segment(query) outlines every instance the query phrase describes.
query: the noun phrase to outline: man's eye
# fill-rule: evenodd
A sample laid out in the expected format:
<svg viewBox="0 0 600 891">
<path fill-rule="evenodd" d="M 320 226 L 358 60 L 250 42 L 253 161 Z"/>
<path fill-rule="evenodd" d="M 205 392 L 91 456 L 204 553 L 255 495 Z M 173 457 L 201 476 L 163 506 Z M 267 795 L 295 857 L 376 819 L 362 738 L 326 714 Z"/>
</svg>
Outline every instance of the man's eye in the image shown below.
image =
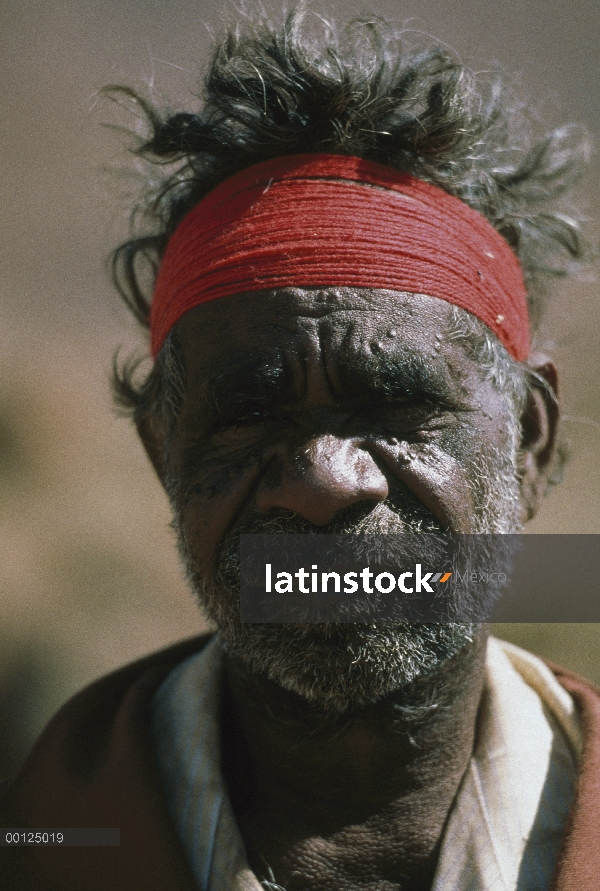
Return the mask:
<svg viewBox="0 0 600 891">
<path fill-rule="evenodd" d="M 386 426 L 405 430 L 422 428 L 441 420 L 445 413 L 440 408 L 429 403 L 412 403 L 386 406 L 373 413 L 373 420 Z"/>
<path fill-rule="evenodd" d="M 234 428 L 237 427 L 245 427 L 257 425 L 265 423 L 273 418 L 272 413 L 265 409 L 256 409 L 236 416 L 230 419 L 225 426 Z"/>
</svg>

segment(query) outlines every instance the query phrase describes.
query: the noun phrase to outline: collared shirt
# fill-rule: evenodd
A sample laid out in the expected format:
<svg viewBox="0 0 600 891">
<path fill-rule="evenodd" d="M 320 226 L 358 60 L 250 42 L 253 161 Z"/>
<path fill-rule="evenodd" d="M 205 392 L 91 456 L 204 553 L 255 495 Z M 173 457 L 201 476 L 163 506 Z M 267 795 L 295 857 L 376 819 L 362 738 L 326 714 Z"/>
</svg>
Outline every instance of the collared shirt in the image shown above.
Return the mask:
<svg viewBox="0 0 600 891">
<path fill-rule="evenodd" d="M 485 688 L 479 719 L 476 745 L 450 814 L 431 891 L 543 891 L 549 887 L 572 798 L 581 746 L 581 732 L 574 702 L 540 659 L 510 644 L 491 638 L 488 644 Z M 204 650 L 185 661 L 169 675 L 158 690 L 153 703 L 152 733 L 163 784 L 171 813 L 200 891 L 262 891 L 263 887 L 275 890 L 280 886 L 259 881 L 248 866 L 244 845 L 232 810 L 220 764 L 219 708 L 220 704 L 221 648 L 217 637 Z"/>
</svg>

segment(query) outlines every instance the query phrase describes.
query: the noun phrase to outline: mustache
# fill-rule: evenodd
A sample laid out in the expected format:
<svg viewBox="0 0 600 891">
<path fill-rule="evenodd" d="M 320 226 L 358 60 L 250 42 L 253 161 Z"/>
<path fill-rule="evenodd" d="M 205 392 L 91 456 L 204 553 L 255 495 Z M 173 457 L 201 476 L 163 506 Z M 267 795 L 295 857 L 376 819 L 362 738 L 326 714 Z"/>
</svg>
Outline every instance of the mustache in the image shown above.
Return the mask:
<svg viewBox="0 0 600 891">
<path fill-rule="evenodd" d="M 304 534 L 327 535 L 366 533 L 416 533 L 421 532 L 442 533 L 446 530 L 439 520 L 410 492 L 405 495 L 390 497 L 376 505 L 363 502 L 358 502 L 339 511 L 331 522 L 323 526 L 314 525 L 299 514 L 286 510 L 280 510 L 276 513 L 265 515 L 253 510 L 243 517 L 226 535 L 224 541 L 245 534 Z"/>
<path fill-rule="evenodd" d="M 245 535 L 355 535 L 352 545 L 352 552 L 358 558 L 373 558 L 379 555 L 383 536 L 413 534 L 442 534 L 445 530 L 441 523 L 411 493 L 409 498 L 389 498 L 376 505 L 360 502 L 339 511 L 331 523 L 324 526 L 316 526 L 292 511 L 282 510 L 272 515 L 266 516 L 254 510 L 246 515 L 224 537 L 217 552 L 217 575 L 229 586 L 238 588 L 240 580 L 240 536 Z M 408 542 L 404 538 L 401 550 L 407 550 Z M 292 557 L 295 549 L 291 544 L 289 552 Z"/>
</svg>

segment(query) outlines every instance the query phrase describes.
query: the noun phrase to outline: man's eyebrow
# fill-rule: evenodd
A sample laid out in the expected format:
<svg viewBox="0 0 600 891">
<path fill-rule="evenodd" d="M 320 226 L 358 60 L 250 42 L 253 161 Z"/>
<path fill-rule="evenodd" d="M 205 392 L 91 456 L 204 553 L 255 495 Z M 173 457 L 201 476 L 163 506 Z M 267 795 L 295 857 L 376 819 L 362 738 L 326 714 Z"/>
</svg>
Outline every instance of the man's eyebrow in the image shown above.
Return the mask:
<svg viewBox="0 0 600 891">
<path fill-rule="evenodd" d="M 456 400 L 457 396 L 456 388 L 445 362 L 436 361 L 416 350 L 404 348 L 399 354 L 389 355 L 354 355 L 342 361 L 339 367 L 339 378 L 344 388 L 354 396 L 378 396 L 388 399 L 409 398 L 424 398 L 433 401 Z"/>
<path fill-rule="evenodd" d="M 255 356 L 231 359 L 208 378 L 202 414 L 207 414 L 214 420 L 225 417 L 232 412 L 249 405 L 271 403 L 284 398 L 288 395 L 292 386 L 291 370 L 286 366 L 280 354 L 262 357 Z"/>
</svg>

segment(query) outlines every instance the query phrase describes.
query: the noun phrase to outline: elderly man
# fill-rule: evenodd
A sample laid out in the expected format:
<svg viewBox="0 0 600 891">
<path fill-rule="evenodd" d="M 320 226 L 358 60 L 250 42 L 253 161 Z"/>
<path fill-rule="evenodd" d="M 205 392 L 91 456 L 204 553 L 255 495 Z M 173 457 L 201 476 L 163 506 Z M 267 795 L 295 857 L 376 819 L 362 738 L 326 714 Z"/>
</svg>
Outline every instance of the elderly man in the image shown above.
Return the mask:
<svg viewBox="0 0 600 891">
<path fill-rule="evenodd" d="M 457 889 L 581 891 L 599 887 L 600 857 L 595 839 L 600 819 L 600 697 L 589 684 L 488 636 L 485 626 L 470 624 L 249 624 L 240 622 L 239 541 L 242 533 L 511 533 L 535 513 L 556 470 L 556 373 L 551 361 L 530 351 L 530 314 L 536 319 L 542 274 L 561 271 L 582 255 L 577 229 L 557 203 L 576 167 L 579 149 L 567 128 L 529 146 L 518 119 L 496 87 L 483 97 L 473 78 L 449 52 L 438 47 L 411 52 L 381 25 L 354 23 L 343 37 L 306 35 L 296 14 L 278 32 L 262 26 L 220 42 L 207 76 L 205 106 L 196 114 L 161 115 L 127 90 L 148 115 L 153 135 L 137 151 L 148 160 L 177 163 L 143 207 L 153 226 L 115 253 L 116 283 L 138 318 L 151 329 L 153 368 L 142 381 L 131 363 L 115 371 L 117 399 L 131 410 L 144 446 L 171 501 L 180 548 L 194 589 L 218 633 L 161 652 L 103 679 L 68 703 L 52 721 L 3 799 L 2 825 L 18 828 L 119 828 L 120 846 L 3 848 L 2 887 L 70 891 L 193 891 Z M 158 271 L 149 305 L 145 261 Z"/>
</svg>

